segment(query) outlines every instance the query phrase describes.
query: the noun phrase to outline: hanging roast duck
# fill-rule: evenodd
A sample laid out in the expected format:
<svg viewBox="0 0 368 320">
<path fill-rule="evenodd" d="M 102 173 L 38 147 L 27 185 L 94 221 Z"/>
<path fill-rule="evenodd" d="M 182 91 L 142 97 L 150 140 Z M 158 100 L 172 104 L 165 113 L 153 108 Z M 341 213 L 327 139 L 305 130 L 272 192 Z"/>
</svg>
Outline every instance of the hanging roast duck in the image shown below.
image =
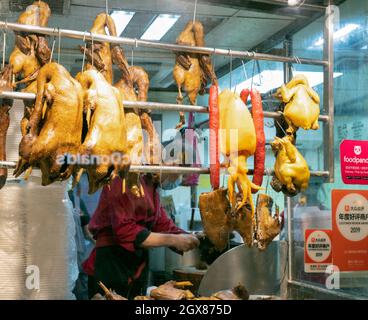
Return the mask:
<svg viewBox="0 0 368 320">
<path fill-rule="evenodd" d="M 10 55 L 9 62 L 13 69 L 13 73 L 18 80 L 17 84 L 23 84 L 26 86 L 20 91 L 24 92 L 37 94 L 37 89 L 36 78 L 41 67 L 50 61 L 51 51 L 48 46 L 46 38 L 42 35 L 30 34 L 26 34 L 15 32 L 16 36 L 15 47 Z M 27 7 L 25 12 L 20 15 L 17 21 L 18 23 L 22 24 L 45 27 L 47 26 L 51 11 L 47 3 L 40 1 L 35 1 L 33 4 Z M 34 108 L 34 101 L 24 101 L 24 114 L 21 123 L 21 127 L 22 137 L 26 134 L 28 123 Z"/>
<path fill-rule="evenodd" d="M 119 90 L 110 85 L 101 73 L 95 70 L 89 70 L 77 75 L 76 79 L 80 82 L 84 91 L 84 106 L 88 128 L 88 132 L 79 150 L 80 156 L 88 159 L 97 158 L 97 162 L 91 163 L 88 165 L 82 165 L 85 169 L 88 175 L 89 183 L 89 194 L 94 193 L 105 184 L 109 183 L 112 178 L 118 175 L 125 181 L 125 179 L 130 163 L 127 157 L 127 138 L 126 123 L 122 96 Z"/>
<path fill-rule="evenodd" d="M 145 110 L 127 110 L 126 115 L 128 137 L 130 135 L 133 139 L 129 139 L 136 148 L 144 149 L 143 150 L 147 164 L 160 164 L 161 147 L 161 143 L 149 113 Z M 120 46 L 115 46 L 112 50 L 113 63 L 117 65 L 121 72 L 121 78 L 114 86 L 119 89 L 123 96 L 123 99 L 127 101 L 139 101 L 146 102 L 148 97 L 148 93 L 150 81 L 147 72 L 142 67 L 136 66 L 129 66 L 123 50 Z M 129 128 L 136 128 L 138 131 L 138 121 L 140 118 L 140 126 L 147 135 L 143 146 L 143 137 L 136 136 L 137 140 L 129 132 Z M 141 150 L 138 157 L 141 161 L 142 152 Z"/>
<path fill-rule="evenodd" d="M 83 115 L 83 93 L 80 85 L 69 73 L 64 67 L 56 63 L 52 62 L 42 67 L 39 72 L 37 78 L 37 93 L 35 107 L 26 129 L 26 134 L 22 138 L 19 149 L 20 158 L 14 175 L 19 176 L 23 171 L 29 167 L 40 167 L 42 174 L 42 185 L 46 186 L 55 181 L 68 179 L 73 172 L 75 168 L 74 164 L 68 163 L 68 157 L 76 157 L 80 146 L 82 137 Z"/>
<path fill-rule="evenodd" d="M 86 70 L 95 69 L 102 73 L 105 78 L 109 84 L 113 84 L 113 79 L 112 60 L 110 43 L 104 42 L 91 41 L 86 44 L 86 49 L 84 46 L 80 46 L 81 52 L 86 54 L 87 61 Z M 111 36 L 117 36 L 116 29 L 113 19 L 108 14 L 104 13 L 100 13 L 96 18 L 90 31 L 92 34 L 107 35 L 106 28 Z"/>
<path fill-rule="evenodd" d="M 177 103 L 182 105 L 184 97 L 183 98 L 182 89 L 186 91 L 191 104 L 195 106 L 198 93 L 199 94 L 204 94 L 207 83 L 207 79 L 210 79 L 213 84 L 217 85 L 217 79 L 209 55 L 181 52 L 176 54 L 176 63 L 173 72 L 174 79 L 177 84 L 179 92 L 177 98 Z M 204 36 L 204 29 L 202 24 L 198 21 L 189 21 L 185 28 L 178 37 L 176 43 L 179 45 L 194 46 L 205 47 Z M 180 122 L 176 128 L 181 128 L 185 123 L 184 113 L 180 112 Z"/>
</svg>

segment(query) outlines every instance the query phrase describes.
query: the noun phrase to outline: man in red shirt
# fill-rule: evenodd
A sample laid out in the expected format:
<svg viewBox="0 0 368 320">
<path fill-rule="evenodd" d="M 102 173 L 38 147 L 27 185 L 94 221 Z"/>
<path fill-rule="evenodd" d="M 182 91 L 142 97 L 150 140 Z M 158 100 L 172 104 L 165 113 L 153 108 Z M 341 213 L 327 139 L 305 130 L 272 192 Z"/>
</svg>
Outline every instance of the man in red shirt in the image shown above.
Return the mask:
<svg viewBox="0 0 368 320">
<path fill-rule="evenodd" d="M 107 287 L 112 289 L 124 297 L 133 298 L 138 295 L 145 295 L 148 270 L 148 249 L 156 247 L 169 247 L 178 252 L 185 252 L 193 249 L 199 245 L 199 240 L 194 236 L 177 227 L 172 220 L 168 218 L 160 203 L 158 188 L 159 184 L 153 176 L 149 174 L 140 177 L 140 181 L 145 196 L 139 197 L 135 195 L 127 188 L 126 192 L 122 194 L 122 182 L 121 178 L 115 178 L 110 185 L 104 187 L 100 197 L 99 204 L 89 224 L 89 228 L 96 240 L 96 247 L 89 258 L 84 264 L 84 270 L 89 276 L 89 294 L 90 298 L 97 293 L 103 293 L 98 284 L 99 280 Z"/>
</svg>

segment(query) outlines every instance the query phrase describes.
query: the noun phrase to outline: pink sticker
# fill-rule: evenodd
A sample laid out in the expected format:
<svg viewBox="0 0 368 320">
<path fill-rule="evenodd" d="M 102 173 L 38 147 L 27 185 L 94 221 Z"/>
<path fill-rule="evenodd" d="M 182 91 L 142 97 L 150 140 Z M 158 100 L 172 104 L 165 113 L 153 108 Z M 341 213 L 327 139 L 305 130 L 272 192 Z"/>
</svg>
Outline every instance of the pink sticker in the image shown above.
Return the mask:
<svg viewBox="0 0 368 320">
<path fill-rule="evenodd" d="M 341 173 L 343 182 L 350 185 L 368 185 L 368 141 L 344 140 L 340 146 Z"/>
</svg>

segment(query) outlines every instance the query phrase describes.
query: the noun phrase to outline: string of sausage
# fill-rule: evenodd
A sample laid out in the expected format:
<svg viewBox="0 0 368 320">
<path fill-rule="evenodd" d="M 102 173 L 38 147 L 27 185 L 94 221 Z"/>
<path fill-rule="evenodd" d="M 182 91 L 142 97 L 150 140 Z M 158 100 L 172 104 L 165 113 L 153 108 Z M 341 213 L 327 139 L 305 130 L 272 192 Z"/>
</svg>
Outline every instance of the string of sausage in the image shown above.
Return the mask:
<svg viewBox="0 0 368 320">
<path fill-rule="evenodd" d="M 209 147 L 210 149 L 210 182 L 213 190 L 219 189 L 220 185 L 220 171 L 219 148 L 219 116 L 218 93 L 218 88 L 215 84 L 210 87 L 209 102 L 209 117 L 210 139 Z"/>
<path fill-rule="evenodd" d="M 256 133 L 256 140 L 257 142 L 256 147 L 256 151 L 254 157 L 254 168 L 253 183 L 259 186 L 262 186 L 265 167 L 265 158 L 266 154 L 265 147 L 266 139 L 265 141 L 264 122 L 264 115 L 262 105 L 262 101 L 260 93 L 257 90 L 253 89 L 252 92 L 248 89 L 244 89 L 241 93 L 241 98 L 245 105 L 248 99 L 249 95 L 251 96 L 252 110 L 252 115 L 255 129 Z M 257 193 L 257 190 L 252 189 L 252 193 Z"/>
</svg>

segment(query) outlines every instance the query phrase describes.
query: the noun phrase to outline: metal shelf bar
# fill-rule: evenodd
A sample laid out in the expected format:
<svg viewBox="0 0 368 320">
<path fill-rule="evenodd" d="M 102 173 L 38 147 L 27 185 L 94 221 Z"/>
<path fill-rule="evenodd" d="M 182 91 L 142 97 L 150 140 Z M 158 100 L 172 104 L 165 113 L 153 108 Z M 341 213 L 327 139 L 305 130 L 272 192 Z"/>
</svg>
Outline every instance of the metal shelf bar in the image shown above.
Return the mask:
<svg viewBox="0 0 368 320">
<path fill-rule="evenodd" d="M 282 62 L 297 63 L 311 65 L 328 66 L 328 61 L 294 57 L 290 57 L 274 55 L 245 51 L 240 51 L 228 49 L 222 49 L 206 47 L 199 47 L 187 46 L 142 40 L 130 38 L 118 37 L 97 34 L 93 34 L 88 31 L 79 31 L 56 28 L 51 28 L 11 23 L 0 21 L 0 29 L 41 34 L 58 37 L 64 37 L 83 40 L 94 41 L 105 42 L 116 44 L 128 45 L 136 47 L 144 47 L 164 50 L 197 53 L 204 54 L 228 56 L 235 58 L 239 58 L 251 60 L 258 60 Z"/>
<path fill-rule="evenodd" d="M 139 173 L 156 173 L 179 174 L 188 174 L 192 173 L 203 174 L 210 174 L 210 168 L 198 167 L 187 167 L 158 165 L 153 166 L 149 165 L 132 165 L 129 171 Z M 0 161 L 0 168 L 14 169 L 16 166 L 16 162 L 10 161 Z M 329 176 L 329 172 L 323 171 L 311 171 L 311 176 L 326 178 L 330 177 Z M 267 169 L 264 173 L 265 176 L 273 174 L 274 170 Z M 252 168 L 248 172 L 249 175 L 253 175 L 254 171 Z M 225 170 L 225 168 L 222 169 Z"/>
<path fill-rule="evenodd" d="M 176 104 L 172 104 L 149 102 L 143 102 L 123 101 L 123 105 L 127 108 L 134 108 L 154 110 L 161 111 L 182 111 L 187 112 L 208 113 L 209 111 L 208 107 L 202 106 L 180 105 Z M 0 92 L 0 98 L 14 99 L 27 100 L 34 100 L 36 96 L 35 94 L 31 93 L 5 91 Z M 264 111 L 264 117 L 266 118 L 277 119 L 281 117 L 281 113 L 276 112 L 272 112 Z M 325 115 L 321 115 L 318 120 L 325 123 L 329 122 L 329 116 Z"/>
</svg>

